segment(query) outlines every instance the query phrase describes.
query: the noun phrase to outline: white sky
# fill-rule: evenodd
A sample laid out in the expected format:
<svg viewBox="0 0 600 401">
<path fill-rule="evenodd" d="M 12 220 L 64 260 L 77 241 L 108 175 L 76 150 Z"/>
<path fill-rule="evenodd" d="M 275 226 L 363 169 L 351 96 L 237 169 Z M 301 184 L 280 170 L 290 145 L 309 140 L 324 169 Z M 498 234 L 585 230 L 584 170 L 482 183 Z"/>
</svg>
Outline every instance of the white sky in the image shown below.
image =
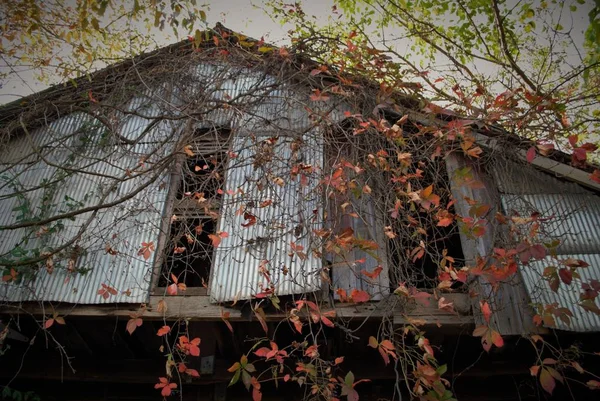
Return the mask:
<svg viewBox="0 0 600 401">
<path fill-rule="evenodd" d="M 207 11 L 207 18 L 209 27 L 213 27 L 218 22 L 235 31 L 257 39 L 263 36 L 267 42 L 274 44 L 284 44 L 287 37 L 287 31 L 291 27 L 283 27 L 278 23 L 273 22 L 260 7 L 263 3 L 259 0 L 210 0 L 205 3 L 210 7 Z M 47 85 L 36 80 L 33 76 L 33 71 L 24 71 L 17 75 L 13 74 L 6 80 L 0 80 L 0 104 L 4 104 L 47 88 Z M 330 14 L 333 0 L 304 0 L 305 12 L 326 18 Z M 171 33 L 170 38 L 163 32 L 164 36 L 158 35 L 154 39 L 161 45 L 166 45 L 177 41 Z M 6 70 L 7 66 L 0 59 L 0 69 Z"/>
<path fill-rule="evenodd" d="M 258 0 L 209 0 L 205 2 L 209 8 L 207 12 L 208 26 L 213 27 L 218 21 L 233 30 L 258 39 L 263 35 L 267 42 L 279 45 L 286 44 L 288 26 L 285 27 L 271 20 L 269 16 L 260 8 L 262 1 Z M 9 79 L 0 81 L 0 104 L 8 103 L 30 94 L 44 89 L 48 86 L 34 79 L 32 71 L 25 71 L 17 75 L 13 74 Z M 303 0 L 303 9 L 307 14 L 314 15 L 325 22 L 330 15 L 334 0 Z M 588 3 L 584 8 L 580 6 L 573 25 L 577 29 L 581 27 L 580 31 L 589 24 L 587 13 L 592 5 Z M 168 36 L 162 31 L 154 39 L 162 46 L 176 41 L 172 34 Z M 408 50 L 407 43 L 403 43 L 401 51 Z M 7 69 L 0 59 L 0 69 Z M 567 2 L 575 4 L 575 0 L 567 0 Z M 395 32 L 387 31 L 388 36 Z M 519 0 L 508 0 L 517 2 Z"/>
</svg>

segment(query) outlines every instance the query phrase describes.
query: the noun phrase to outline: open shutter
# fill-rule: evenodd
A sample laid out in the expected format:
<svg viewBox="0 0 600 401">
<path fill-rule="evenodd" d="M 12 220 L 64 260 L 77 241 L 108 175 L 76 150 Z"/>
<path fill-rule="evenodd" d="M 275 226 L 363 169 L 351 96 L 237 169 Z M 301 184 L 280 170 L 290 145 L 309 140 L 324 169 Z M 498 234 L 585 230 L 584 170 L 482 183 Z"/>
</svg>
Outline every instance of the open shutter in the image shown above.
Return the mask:
<svg viewBox="0 0 600 401">
<path fill-rule="evenodd" d="M 367 291 L 373 300 L 378 300 L 389 293 L 390 288 L 389 284 L 388 269 L 385 248 L 386 241 L 383 237 L 383 227 L 377 215 L 373 202 L 368 198 L 363 198 L 353 201 L 354 210 L 359 217 L 355 217 L 345 214 L 338 219 L 341 224 L 340 232 L 347 228 L 352 229 L 356 238 L 375 242 L 380 247 L 376 250 L 366 251 L 356 248 L 344 255 L 332 256 L 333 260 L 332 274 L 334 290 L 343 289 L 349 295 L 353 289 Z M 334 297 L 339 298 L 337 292 Z"/>
<path fill-rule="evenodd" d="M 250 136 L 238 132 L 234 138 L 226 175 L 225 190 L 217 234 L 221 240 L 215 252 L 210 284 L 210 302 L 222 302 L 251 298 L 270 289 L 277 295 L 287 295 L 315 291 L 321 288 L 321 258 L 314 255 L 313 250 L 318 244 L 311 243 L 311 231 L 322 226 L 321 194 L 316 190 L 323 161 L 322 141 L 316 129 L 300 137 L 284 137 Z M 299 174 L 294 174 L 293 166 L 305 166 Z"/>
</svg>

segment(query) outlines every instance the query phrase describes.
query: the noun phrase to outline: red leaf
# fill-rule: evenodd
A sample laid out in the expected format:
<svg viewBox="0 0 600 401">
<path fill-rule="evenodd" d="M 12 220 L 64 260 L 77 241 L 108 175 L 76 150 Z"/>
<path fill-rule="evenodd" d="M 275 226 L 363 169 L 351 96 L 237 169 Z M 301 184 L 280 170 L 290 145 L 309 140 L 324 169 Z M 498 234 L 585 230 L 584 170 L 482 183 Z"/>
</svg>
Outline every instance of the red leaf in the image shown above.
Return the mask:
<svg viewBox="0 0 600 401">
<path fill-rule="evenodd" d="M 295 328 L 298 332 L 298 333 L 302 334 L 302 330 L 303 326 L 302 322 L 298 319 L 297 320 L 293 320 L 293 323 Z"/>
<path fill-rule="evenodd" d="M 555 387 L 555 380 L 550 373 L 547 368 L 542 368 L 539 380 L 543 389 L 547 392 L 552 395 L 553 391 Z"/>
<path fill-rule="evenodd" d="M 189 351 L 191 356 L 199 357 L 200 355 L 200 349 L 199 347 L 194 345 L 190 345 Z"/>
<path fill-rule="evenodd" d="M 343 363 L 344 359 L 343 355 L 342 357 L 339 357 L 335 359 L 334 364 L 334 365 L 338 365 L 342 363 Z"/>
<path fill-rule="evenodd" d="M 370 296 L 366 291 L 362 290 L 353 289 L 351 293 L 350 297 L 354 302 L 359 303 L 367 302 L 370 300 Z"/>
<path fill-rule="evenodd" d="M 568 137 L 568 140 L 572 147 L 575 148 L 578 141 L 578 135 L 572 135 Z"/>
<path fill-rule="evenodd" d="M 255 315 L 257 319 L 260 323 L 265 333 L 268 333 L 268 327 L 266 323 L 265 314 L 262 308 L 261 309 L 260 307 L 255 309 Z"/>
<path fill-rule="evenodd" d="M 569 269 L 565 268 L 561 268 L 558 273 L 560 278 L 561 278 L 562 282 L 568 285 L 570 285 L 572 281 L 572 271 Z"/>
<path fill-rule="evenodd" d="M 254 352 L 255 355 L 262 358 L 266 358 L 268 353 L 272 350 L 266 347 L 261 347 L 263 348 L 259 348 L 258 350 Z"/>
<path fill-rule="evenodd" d="M 135 331 L 137 327 L 141 326 L 143 324 L 143 320 L 142 319 L 138 317 L 139 318 L 133 318 L 128 321 L 126 327 L 126 331 L 129 332 L 130 336 Z"/>
<path fill-rule="evenodd" d="M 256 216 L 252 215 L 251 213 L 245 212 L 244 215 L 244 219 L 248 221 L 247 223 L 242 223 L 241 226 L 246 228 L 256 224 L 257 218 L 256 220 Z"/>
<path fill-rule="evenodd" d="M 536 156 L 536 148 L 535 146 L 531 146 L 528 150 L 526 156 L 526 158 L 529 163 L 532 163 Z"/>
<path fill-rule="evenodd" d="M 339 297 L 341 302 L 347 302 L 348 300 L 348 298 L 346 290 L 342 289 L 343 288 L 338 288 L 336 291 Z"/>
<path fill-rule="evenodd" d="M 174 283 L 168 286 L 166 291 L 168 295 L 177 295 L 177 284 Z"/>
<path fill-rule="evenodd" d="M 372 279 L 376 279 L 380 274 L 382 272 L 383 268 L 381 265 L 379 265 L 371 272 L 364 270 L 361 271 L 364 275 Z"/>
<path fill-rule="evenodd" d="M 170 326 L 166 325 L 164 326 L 162 326 L 157 332 L 157 336 L 163 336 L 169 333 L 171 330 Z"/>
<path fill-rule="evenodd" d="M 324 324 L 329 327 L 334 328 L 335 326 L 333 322 L 325 316 L 321 315 L 321 320 L 323 323 Z"/>
<path fill-rule="evenodd" d="M 46 329 L 49 329 L 54 323 L 54 319 L 52 318 L 48 319 L 47 319 L 44 325 L 45 330 Z"/>
<path fill-rule="evenodd" d="M 492 331 L 491 334 L 491 338 L 492 342 L 495 346 L 499 348 L 503 347 L 504 344 L 502 336 L 498 332 L 494 331 Z"/>
<path fill-rule="evenodd" d="M 140 250 L 138 251 L 138 255 L 142 255 L 144 259 L 147 260 L 150 258 L 151 254 L 155 249 L 154 243 L 152 242 L 147 243 L 142 241 L 141 245 L 142 245 Z"/>
<path fill-rule="evenodd" d="M 261 401 L 262 397 L 262 394 L 260 390 L 260 386 L 253 386 L 252 395 L 253 401 Z"/>
</svg>

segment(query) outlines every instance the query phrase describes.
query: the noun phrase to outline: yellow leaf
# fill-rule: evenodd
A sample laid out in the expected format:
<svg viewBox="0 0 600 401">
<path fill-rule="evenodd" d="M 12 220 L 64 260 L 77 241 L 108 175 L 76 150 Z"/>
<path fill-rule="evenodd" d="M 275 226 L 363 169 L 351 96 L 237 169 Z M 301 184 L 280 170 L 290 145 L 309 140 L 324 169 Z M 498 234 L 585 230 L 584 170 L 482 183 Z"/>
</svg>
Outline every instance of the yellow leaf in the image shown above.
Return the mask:
<svg viewBox="0 0 600 401">
<path fill-rule="evenodd" d="M 275 49 L 270 47 L 264 46 L 262 46 L 258 48 L 258 51 L 261 53 L 266 53 L 271 52 Z"/>
<path fill-rule="evenodd" d="M 193 151 L 192 150 L 190 145 L 186 145 L 183 149 L 187 156 L 192 157 L 195 155 Z"/>
</svg>

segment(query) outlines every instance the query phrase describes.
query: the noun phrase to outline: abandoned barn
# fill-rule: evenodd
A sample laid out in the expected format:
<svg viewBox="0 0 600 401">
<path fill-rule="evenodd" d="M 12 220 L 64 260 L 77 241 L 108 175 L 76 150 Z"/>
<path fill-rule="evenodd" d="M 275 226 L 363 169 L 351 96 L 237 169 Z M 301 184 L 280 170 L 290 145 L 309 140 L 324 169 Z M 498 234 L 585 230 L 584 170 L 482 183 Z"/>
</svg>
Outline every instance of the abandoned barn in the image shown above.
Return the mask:
<svg viewBox="0 0 600 401">
<path fill-rule="evenodd" d="M 427 110 L 425 99 L 339 74 L 289 49 L 270 47 L 219 26 L 198 43 L 194 38 L 108 67 L 68 85 L 54 87 L 0 108 L 0 318 L 0 379 L 4 399 L 87 400 L 154 400 L 167 396 L 184 400 L 248 399 L 258 390 L 264 399 L 312 399 L 348 396 L 360 378 L 371 380 L 355 386 L 362 399 L 393 399 L 394 395 L 465 399 L 524 400 L 547 397 L 530 369 L 542 355 L 538 345 L 566 350 L 560 377 L 580 371 L 566 366 L 575 356 L 585 372 L 599 371 L 593 335 L 600 330 L 596 297 L 581 300 L 582 284 L 597 294 L 600 289 L 600 187 L 585 165 L 573 165 L 568 155 L 553 151 L 528 160 L 528 142 L 489 125 Z M 555 398 L 586 396 L 586 387 L 557 383 Z M 488 341 L 472 334 L 477 326 L 502 336 Z M 436 368 L 419 376 L 423 365 Z M 273 353 L 265 359 L 261 346 Z"/>
</svg>

